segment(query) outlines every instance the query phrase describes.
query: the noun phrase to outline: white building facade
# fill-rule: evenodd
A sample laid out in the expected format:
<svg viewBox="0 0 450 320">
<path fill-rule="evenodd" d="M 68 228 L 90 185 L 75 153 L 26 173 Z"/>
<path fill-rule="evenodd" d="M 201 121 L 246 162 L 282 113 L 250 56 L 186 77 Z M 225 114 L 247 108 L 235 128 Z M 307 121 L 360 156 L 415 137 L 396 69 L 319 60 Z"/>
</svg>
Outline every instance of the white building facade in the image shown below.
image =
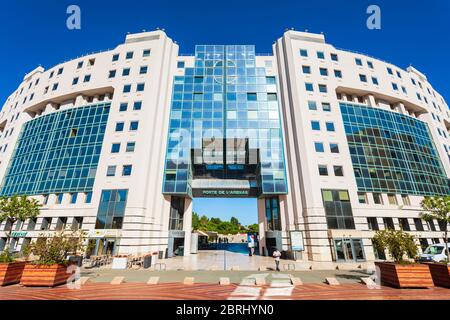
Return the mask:
<svg viewBox="0 0 450 320">
<path fill-rule="evenodd" d="M 6 101 L 0 114 L 0 171 L 2 196 L 25 195 L 35 198 L 44 205 L 37 220 L 20 222 L 12 227 L 12 247 L 19 251 L 26 243 L 61 230 L 73 228 L 86 230 L 94 254 L 134 254 L 155 253 L 169 258 L 180 245 L 188 255 L 191 247 L 192 203 L 196 197 L 252 197 L 258 199 L 260 253 L 268 255 L 275 246 L 285 251 L 287 258 L 321 262 L 360 262 L 383 258 L 383 253 L 374 252 L 370 239 L 376 230 L 387 228 L 404 229 L 414 234 L 422 247 L 441 241 L 443 225 L 425 223 L 419 218 L 421 201 L 425 195 L 449 194 L 450 160 L 450 111 L 442 96 L 433 89 L 426 76 L 411 66 L 406 70 L 366 55 L 340 50 L 326 43 L 323 35 L 289 31 L 273 45 L 273 56 L 258 56 L 253 46 L 197 46 L 194 56 L 179 55 L 178 46 L 162 30 L 128 35 L 125 42 L 112 50 L 75 59 L 46 70 L 40 67 L 27 74 L 18 88 Z M 304 250 L 295 253 L 291 237 L 293 230 L 301 233 Z M 0 250 L 5 245 L 7 225 L 0 224 Z"/>
</svg>

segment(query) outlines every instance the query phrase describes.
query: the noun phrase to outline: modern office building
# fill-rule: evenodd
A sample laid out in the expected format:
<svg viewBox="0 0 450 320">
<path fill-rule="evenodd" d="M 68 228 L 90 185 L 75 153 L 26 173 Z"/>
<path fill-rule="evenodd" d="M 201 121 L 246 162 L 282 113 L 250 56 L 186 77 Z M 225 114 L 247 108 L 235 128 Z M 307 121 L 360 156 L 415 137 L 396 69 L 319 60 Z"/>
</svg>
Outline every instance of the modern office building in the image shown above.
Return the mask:
<svg viewBox="0 0 450 320">
<path fill-rule="evenodd" d="M 13 247 L 18 250 L 30 241 L 68 228 L 85 229 L 95 254 L 116 254 L 160 252 L 162 256 L 171 257 L 176 248 L 183 245 L 185 254 L 191 254 L 192 202 L 196 197 L 251 197 L 257 199 L 259 220 L 261 254 L 267 254 L 276 246 L 297 260 L 324 262 L 361 262 L 382 258 L 383 253 L 374 251 L 370 240 L 375 230 L 387 228 L 403 229 L 414 234 L 422 247 L 441 241 L 443 225 L 423 222 L 419 217 L 422 196 L 449 194 L 450 160 L 450 111 L 442 96 L 433 89 L 426 76 L 411 66 L 405 70 L 370 56 L 338 49 L 326 42 L 323 35 L 288 30 L 273 46 L 273 55 L 258 55 L 253 45 L 198 45 L 193 55 L 180 55 L 178 46 L 162 30 L 127 35 L 125 43 L 110 51 L 92 54 L 57 65 L 47 70 L 40 67 L 27 74 L 18 88 L 6 101 L 0 114 L 0 196 L 25 195 L 38 199 L 43 205 L 41 216 L 36 220 L 18 222 L 13 228 Z M 302 252 L 293 251 L 293 233 L 303 242 Z M 0 227 L 0 250 L 5 241 L 4 222 Z"/>
</svg>

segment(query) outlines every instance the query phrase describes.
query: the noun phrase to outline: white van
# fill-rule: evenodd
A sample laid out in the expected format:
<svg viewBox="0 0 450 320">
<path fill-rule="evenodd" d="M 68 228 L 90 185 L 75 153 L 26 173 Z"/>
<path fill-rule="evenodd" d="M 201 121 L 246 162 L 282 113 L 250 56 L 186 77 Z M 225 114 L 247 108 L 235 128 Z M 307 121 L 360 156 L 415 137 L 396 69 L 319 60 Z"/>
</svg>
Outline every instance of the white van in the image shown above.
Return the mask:
<svg viewBox="0 0 450 320">
<path fill-rule="evenodd" d="M 419 259 L 420 262 L 442 262 L 446 260 L 447 256 L 445 250 L 445 244 L 433 244 L 426 249 L 423 254 L 420 254 Z"/>
</svg>

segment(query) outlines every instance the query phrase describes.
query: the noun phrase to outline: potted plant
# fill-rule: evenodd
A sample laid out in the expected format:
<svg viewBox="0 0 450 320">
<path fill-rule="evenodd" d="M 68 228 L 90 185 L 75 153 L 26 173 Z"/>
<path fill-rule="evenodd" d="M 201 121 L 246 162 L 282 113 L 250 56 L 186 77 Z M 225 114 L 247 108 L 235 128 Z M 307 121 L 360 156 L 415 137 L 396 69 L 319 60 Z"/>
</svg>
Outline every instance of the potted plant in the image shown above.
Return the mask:
<svg viewBox="0 0 450 320">
<path fill-rule="evenodd" d="M 0 198 L 0 223 L 6 222 L 6 248 L 0 255 L 0 286 L 9 285 L 19 283 L 26 263 L 23 261 L 18 261 L 11 253 L 9 248 L 11 241 L 12 228 L 16 222 L 34 218 L 39 215 L 41 205 L 34 199 L 29 199 L 25 196 L 14 196 L 9 198 L 5 197 Z"/>
<path fill-rule="evenodd" d="M 24 286 L 33 286 L 52 287 L 66 283 L 71 274 L 67 272 L 68 265 L 73 264 L 67 259 L 69 255 L 77 255 L 83 247 L 84 235 L 82 232 L 67 232 L 63 231 L 50 238 L 40 238 L 35 242 L 30 245 L 29 253 L 36 257 L 34 261 L 27 263 L 25 266 L 20 284 Z"/>
<path fill-rule="evenodd" d="M 439 261 L 432 261 L 429 264 L 430 271 L 435 285 L 450 288 L 450 265 L 449 263 L 450 259 L 449 254 L 450 256 L 448 241 L 448 225 L 450 222 L 450 196 L 434 196 L 432 197 L 425 197 L 421 204 L 422 208 L 426 211 L 421 214 L 421 218 L 426 221 L 430 221 L 437 220 L 442 228 L 443 234 L 443 238 L 445 245 L 445 251 L 446 259 Z"/>
<path fill-rule="evenodd" d="M 434 286 L 430 271 L 428 265 L 415 263 L 413 259 L 417 256 L 417 247 L 413 236 L 401 230 L 393 230 L 389 229 L 387 230 L 377 231 L 375 235 L 372 239 L 374 246 L 381 251 L 387 250 L 390 254 L 394 261 L 392 262 L 375 262 L 376 266 L 380 269 L 381 277 L 381 282 L 394 287 L 403 288 L 425 288 Z"/>
</svg>

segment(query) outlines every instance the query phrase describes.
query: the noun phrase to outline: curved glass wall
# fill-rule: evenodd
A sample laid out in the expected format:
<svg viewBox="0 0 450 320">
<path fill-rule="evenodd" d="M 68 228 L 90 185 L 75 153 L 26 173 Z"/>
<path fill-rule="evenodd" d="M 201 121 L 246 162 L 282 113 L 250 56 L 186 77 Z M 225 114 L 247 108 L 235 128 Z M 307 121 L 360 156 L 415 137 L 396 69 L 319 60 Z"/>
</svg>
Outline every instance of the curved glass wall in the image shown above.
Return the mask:
<svg viewBox="0 0 450 320">
<path fill-rule="evenodd" d="M 276 78 L 272 76 L 267 76 L 265 68 L 256 67 L 255 46 L 235 45 L 237 46 L 207 45 L 196 47 L 195 68 L 185 68 L 185 75 L 175 77 L 164 178 L 163 193 L 170 194 L 192 195 L 192 180 L 199 179 L 234 180 L 247 181 L 250 188 L 257 189 L 258 194 L 285 194 L 287 190 L 284 155 Z"/>
<path fill-rule="evenodd" d="M 1 188 L 0 196 L 23 195 L 39 195 L 52 193 L 81 192 L 88 192 L 92 191 L 110 109 L 110 103 L 104 103 L 82 107 L 73 108 L 52 113 L 32 120 L 24 124 L 8 169 Z"/>
<path fill-rule="evenodd" d="M 341 103 L 340 106 L 348 142 L 357 184 L 359 191 L 416 195 L 441 195 L 450 193 L 447 177 L 426 123 L 414 118 L 394 112 L 365 106 L 346 103 Z"/>
</svg>

